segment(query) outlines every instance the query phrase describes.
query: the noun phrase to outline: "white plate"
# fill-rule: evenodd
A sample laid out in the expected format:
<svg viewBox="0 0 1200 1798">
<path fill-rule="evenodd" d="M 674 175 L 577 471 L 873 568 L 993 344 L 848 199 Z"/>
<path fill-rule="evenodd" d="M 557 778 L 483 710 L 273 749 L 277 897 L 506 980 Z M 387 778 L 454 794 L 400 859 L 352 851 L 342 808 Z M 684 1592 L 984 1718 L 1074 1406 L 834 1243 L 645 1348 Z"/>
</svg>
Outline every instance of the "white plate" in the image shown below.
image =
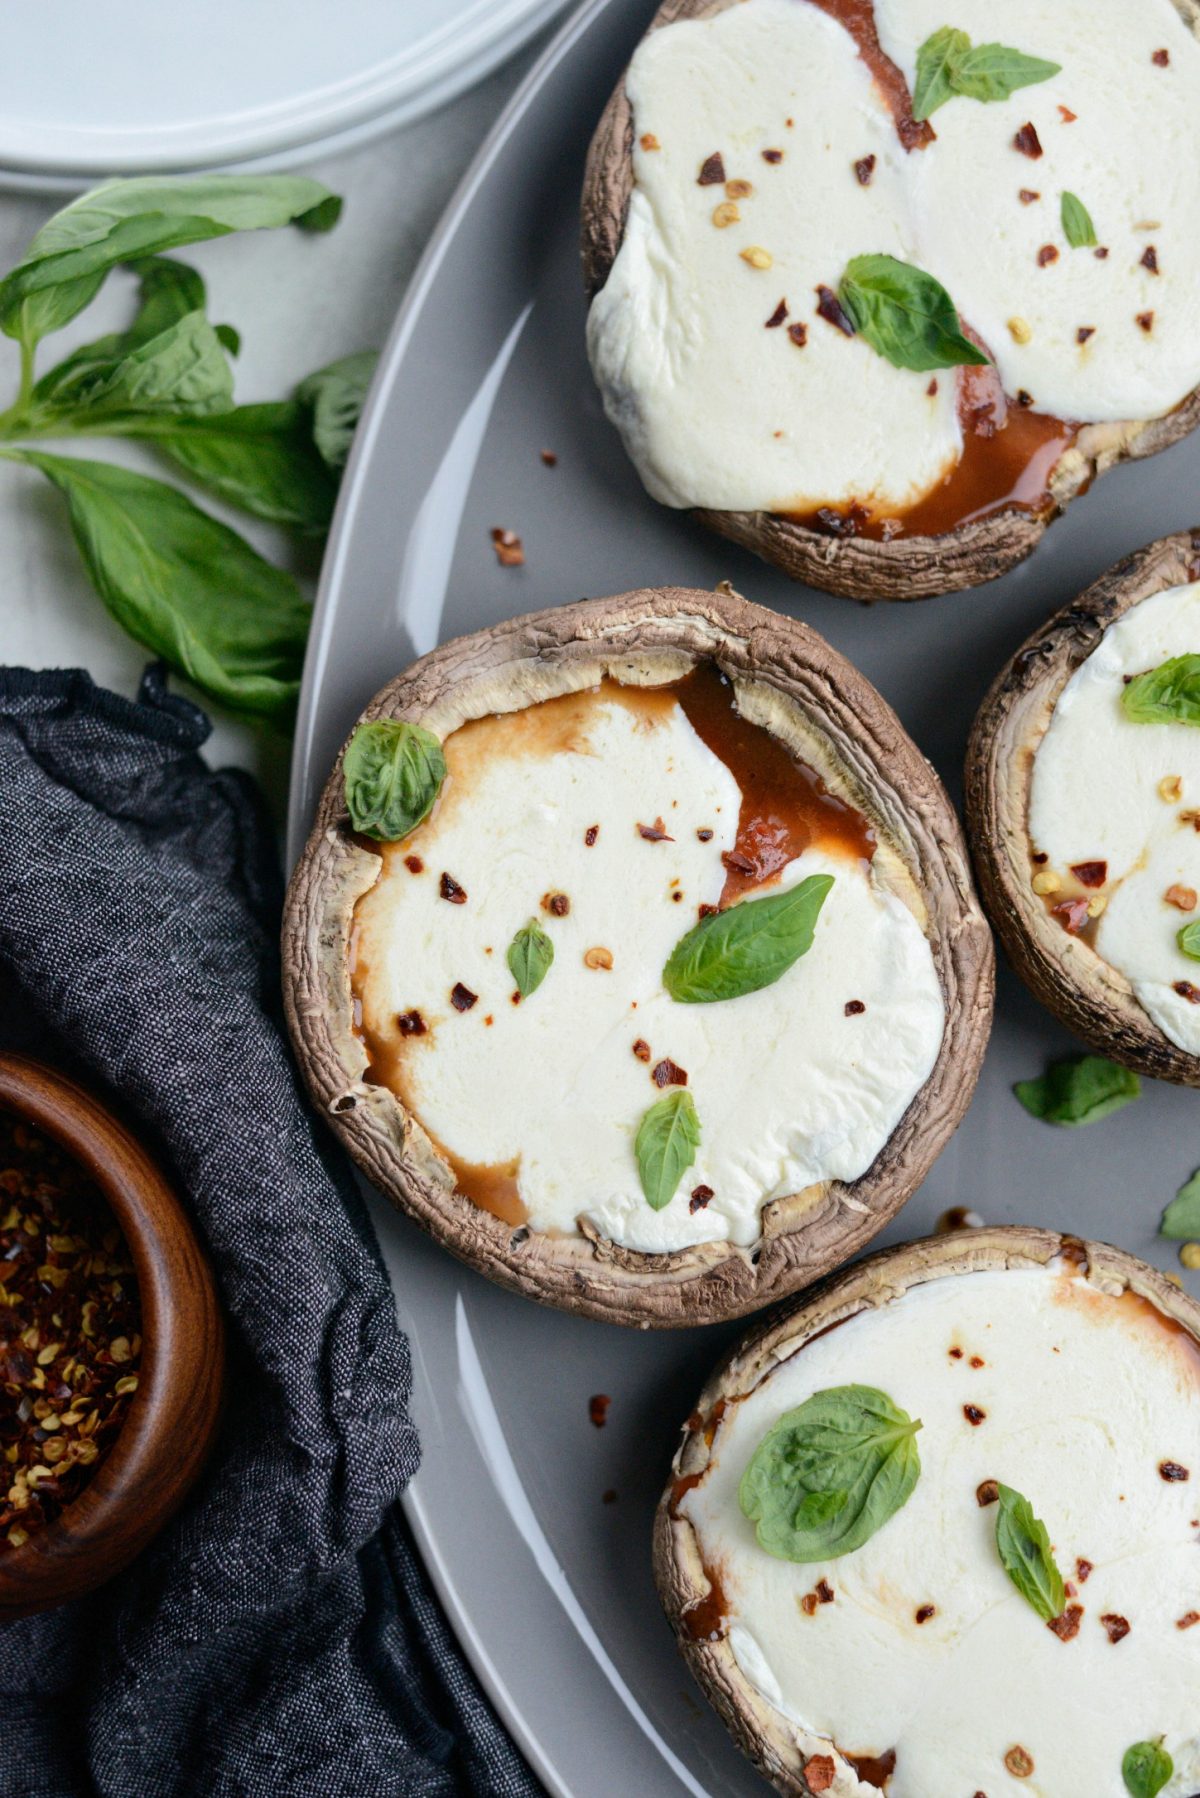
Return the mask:
<svg viewBox="0 0 1200 1798">
<path fill-rule="evenodd" d="M 73 191 L 105 176 L 237 165 L 272 169 L 345 148 L 416 117 L 480 79 L 562 9 L 565 0 L 206 0 L 204 5 L 163 4 L 158 0 L 9 0 L 0 10 L 0 185 L 42 191 Z"/>
<path fill-rule="evenodd" d="M 725 577 L 750 598 L 804 618 L 865 670 L 956 792 L 967 727 L 993 675 L 1035 625 L 1125 553 L 1154 537 L 1199 522 L 1200 432 L 1158 458 L 1117 470 L 1073 506 L 1030 561 L 993 586 L 914 604 L 867 607 L 806 589 L 646 497 L 601 409 L 585 358 L 577 206 L 586 144 L 607 94 L 653 10 L 655 0 L 589 0 L 531 73 L 468 174 L 427 254 L 388 344 L 342 491 L 308 656 L 293 765 L 290 841 L 297 854 L 335 752 L 369 695 L 437 640 L 560 601 L 667 582 L 708 588 Z M 545 1786 L 560 1798 L 758 1798 L 767 1790 L 703 1701 L 680 1661 L 653 1592 L 649 1527 L 681 1423 L 733 1329 L 641 1333 L 552 1313 L 487 1284 L 377 1200 L 372 1208 L 415 1361 L 414 1405 L 425 1459 L 405 1503 L 443 1601 L 480 1675 Z M 1196 1094 L 1149 1082 L 1139 1104 L 1083 1131 L 1055 1130 L 1025 1115 L 1010 1087 L 1074 1045 L 1003 968 L 995 1029 L 977 1094 L 962 1128 L 879 1246 L 929 1232 L 942 1209 L 967 1202 L 993 1223 L 1030 1222 L 1106 1238 L 1169 1269 L 1178 1266 L 1173 1246 L 1155 1237 L 1159 1211 L 1200 1159 Z M 488 535 L 497 524 L 523 535 L 526 566 L 499 568 Z M 603 1392 L 613 1399 L 603 1431 L 588 1422 L 588 1397 Z"/>
</svg>

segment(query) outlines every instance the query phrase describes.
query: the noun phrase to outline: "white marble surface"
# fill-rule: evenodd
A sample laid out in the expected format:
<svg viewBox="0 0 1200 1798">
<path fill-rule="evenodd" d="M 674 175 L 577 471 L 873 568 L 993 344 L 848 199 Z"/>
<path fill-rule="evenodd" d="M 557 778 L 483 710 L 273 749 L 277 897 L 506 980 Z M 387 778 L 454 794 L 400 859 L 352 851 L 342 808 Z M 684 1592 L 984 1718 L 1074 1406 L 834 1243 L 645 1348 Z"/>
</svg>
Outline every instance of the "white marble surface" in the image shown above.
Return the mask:
<svg viewBox="0 0 1200 1798">
<path fill-rule="evenodd" d="M 301 376 L 346 353 L 382 344 L 421 252 L 460 176 L 543 41 L 539 40 L 473 91 L 400 132 L 307 170 L 345 197 L 343 217 L 334 232 L 316 237 L 290 230 L 232 237 L 180 253 L 201 270 L 209 286 L 210 315 L 236 325 L 244 341 L 235 367 L 236 398 L 248 402 L 283 397 Z M 35 471 L 0 462 L 0 546 L 4 575 L 0 614 L 0 662 L 37 667 L 84 666 L 100 684 L 131 695 L 149 656 L 109 616 L 82 571 L 61 499 Z M 213 710 L 214 729 L 207 753 L 215 765 L 235 762 L 261 777 L 282 821 L 290 744 L 267 726 L 250 726 Z M 43 345 L 38 368 L 47 369 L 75 344 L 120 326 L 129 316 L 133 282 L 118 273 L 78 321 Z M 259 524 L 196 491 L 198 502 L 231 523 L 267 555 L 289 562 L 313 590 L 318 557 L 269 526 Z M 0 271 L 10 268 L 57 202 L 0 192 Z M 173 479 L 166 466 L 135 446 L 95 442 L 63 447 L 69 453 L 115 459 Z M 10 340 L 0 337 L 0 407 L 9 404 L 17 382 L 17 352 Z"/>
</svg>

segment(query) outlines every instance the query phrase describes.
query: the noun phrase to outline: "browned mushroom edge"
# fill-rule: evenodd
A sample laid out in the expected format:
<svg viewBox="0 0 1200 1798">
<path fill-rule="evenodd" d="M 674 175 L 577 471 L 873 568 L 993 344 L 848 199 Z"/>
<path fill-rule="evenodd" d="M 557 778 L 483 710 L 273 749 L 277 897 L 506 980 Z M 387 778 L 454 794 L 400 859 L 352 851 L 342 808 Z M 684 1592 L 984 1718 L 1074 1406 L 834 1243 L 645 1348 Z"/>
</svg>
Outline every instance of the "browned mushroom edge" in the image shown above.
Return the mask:
<svg viewBox="0 0 1200 1798">
<path fill-rule="evenodd" d="M 792 1798 L 811 1798 L 802 1772 L 806 1759 L 829 1749 L 827 1739 L 799 1730 L 757 1692 L 740 1671 L 727 1638 L 696 1640 L 685 1625 L 684 1614 L 711 1592 L 693 1524 L 676 1513 L 678 1482 L 703 1475 L 721 1447 L 721 1419 L 729 1405 L 749 1395 L 772 1370 L 819 1334 L 855 1316 L 897 1300 L 912 1288 L 946 1276 L 989 1270 L 1043 1266 L 1063 1254 L 1078 1263 L 1081 1276 L 1107 1293 L 1133 1291 L 1200 1340 L 1200 1305 L 1152 1267 L 1109 1245 L 1082 1241 L 1033 1227 L 1013 1226 L 969 1230 L 900 1245 L 837 1275 L 756 1325 L 713 1372 L 685 1428 L 654 1523 L 654 1571 L 659 1594 L 684 1659 L 739 1746 L 778 1790 Z"/>
<path fill-rule="evenodd" d="M 739 1316 L 802 1286 L 861 1249 L 908 1199 L 959 1122 L 974 1088 L 990 1028 L 994 971 L 990 932 L 977 903 L 959 823 L 938 778 L 874 688 L 814 631 L 734 595 L 665 587 L 581 602 L 510 621 L 440 647 L 385 687 L 362 716 L 418 719 L 443 736 L 466 719 L 594 685 L 606 674 L 656 683 L 680 678 L 699 660 L 711 660 L 734 682 L 743 708 L 770 713 L 774 733 L 870 819 L 899 882 L 921 903 L 947 1010 L 944 1039 L 935 1068 L 870 1169 L 850 1186 L 834 1182 L 774 1201 L 764 1209 L 762 1238 L 752 1249 L 718 1242 L 658 1256 L 629 1250 L 598 1236 L 556 1237 L 505 1224 L 460 1193 L 446 1164 L 390 1089 L 365 1082 L 366 1053 L 354 1031 L 348 949 L 355 903 L 376 880 L 380 858 L 355 842 L 344 805 L 340 757 L 324 790 L 310 839 L 291 880 L 283 929 L 284 996 L 296 1054 L 316 1104 L 373 1183 L 463 1261 L 505 1286 L 575 1313 L 648 1327 L 683 1326 Z"/>
<path fill-rule="evenodd" d="M 1161 419 L 1086 425 L 1056 465 L 1049 484 L 1053 506 L 1044 516 L 1011 506 L 937 536 L 898 537 L 889 542 L 825 535 L 774 513 L 695 509 L 694 516 L 704 525 L 777 566 L 790 577 L 835 594 L 870 600 L 910 600 L 973 587 L 1003 576 L 1033 552 L 1049 524 L 1100 475 L 1119 462 L 1153 455 L 1179 441 L 1200 423 L 1200 387 Z M 589 150 L 583 185 L 581 247 L 588 301 L 605 285 L 623 238 L 633 181 L 633 117 L 623 75 L 600 119 Z M 647 30 L 724 11 L 739 0 L 664 0 Z M 1187 24 L 1200 37 L 1200 7 L 1195 0 L 1172 0 Z"/>
<path fill-rule="evenodd" d="M 965 786 L 968 831 L 985 906 L 1017 972 L 1043 1004 L 1092 1049 L 1144 1074 L 1189 1085 L 1200 1085 L 1200 1061 L 1170 1041 L 1138 1003 L 1129 981 L 1080 938 L 1067 934 L 1032 889 L 1028 812 L 1035 755 L 1060 695 L 1073 673 L 1098 645 L 1106 629 L 1134 605 L 1164 589 L 1200 578 L 1200 533 L 1200 529 L 1160 539 L 1116 565 L 1030 637 L 993 684 L 976 717 L 968 747 Z"/>
</svg>

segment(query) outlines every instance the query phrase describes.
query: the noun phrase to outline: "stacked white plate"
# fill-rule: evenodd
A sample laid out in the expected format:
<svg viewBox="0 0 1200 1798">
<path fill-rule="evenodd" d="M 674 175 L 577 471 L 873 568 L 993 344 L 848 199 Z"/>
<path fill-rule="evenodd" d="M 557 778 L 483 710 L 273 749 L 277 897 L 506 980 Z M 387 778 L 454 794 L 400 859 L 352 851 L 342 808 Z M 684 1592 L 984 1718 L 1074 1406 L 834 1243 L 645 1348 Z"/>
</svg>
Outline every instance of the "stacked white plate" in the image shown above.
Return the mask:
<svg viewBox="0 0 1200 1798">
<path fill-rule="evenodd" d="M 45 0 L 0 8 L 0 187 L 47 192 L 78 190 L 105 176 L 222 167 L 280 168 L 334 153 L 417 117 L 481 79 L 562 9 L 566 0 L 206 0 L 204 5 L 163 5 L 157 0 Z"/>
</svg>

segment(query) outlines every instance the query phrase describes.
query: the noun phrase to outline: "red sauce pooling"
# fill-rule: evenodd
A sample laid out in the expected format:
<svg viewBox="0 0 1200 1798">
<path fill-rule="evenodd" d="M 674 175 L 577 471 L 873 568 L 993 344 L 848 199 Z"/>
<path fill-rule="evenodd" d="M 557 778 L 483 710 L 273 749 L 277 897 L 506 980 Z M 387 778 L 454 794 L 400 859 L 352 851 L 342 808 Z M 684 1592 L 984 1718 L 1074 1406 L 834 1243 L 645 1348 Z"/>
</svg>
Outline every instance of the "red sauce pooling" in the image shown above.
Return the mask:
<svg viewBox="0 0 1200 1798">
<path fill-rule="evenodd" d="M 889 1750 L 879 1756 L 859 1756 L 844 1753 L 844 1757 L 854 1769 L 859 1779 L 866 1784 L 880 1790 L 884 1790 L 888 1780 L 895 1771 L 896 1763 L 896 1754 L 894 1750 Z"/>
<path fill-rule="evenodd" d="M 867 818 L 830 792 L 815 771 L 795 761 L 787 749 L 760 726 L 746 721 L 735 709 L 733 687 L 712 664 L 704 663 L 671 690 L 700 738 L 728 767 L 741 788 L 742 800 L 734 849 L 726 863 L 727 875 L 720 902 L 723 907 L 742 894 L 773 879 L 785 865 L 814 843 L 829 852 L 871 860 L 877 842 Z"/>
<path fill-rule="evenodd" d="M 878 38 L 873 0 L 813 0 L 820 10 L 836 20 L 853 38 L 859 54 L 890 107 L 900 140 L 906 150 L 924 147 L 934 141 L 936 134 L 928 121 L 917 121 L 913 116 L 911 95 L 902 71 L 884 52 Z"/>
<path fill-rule="evenodd" d="M 728 1603 L 718 1574 L 704 1566 L 704 1572 L 709 1582 L 709 1590 L 707 1594 L 685 1610 L 682 1615 L 683 1626 L 694 1641 L 715 1641 L 725 1633 L 724 1627 L 729 1611 Z"/>
</svg>

